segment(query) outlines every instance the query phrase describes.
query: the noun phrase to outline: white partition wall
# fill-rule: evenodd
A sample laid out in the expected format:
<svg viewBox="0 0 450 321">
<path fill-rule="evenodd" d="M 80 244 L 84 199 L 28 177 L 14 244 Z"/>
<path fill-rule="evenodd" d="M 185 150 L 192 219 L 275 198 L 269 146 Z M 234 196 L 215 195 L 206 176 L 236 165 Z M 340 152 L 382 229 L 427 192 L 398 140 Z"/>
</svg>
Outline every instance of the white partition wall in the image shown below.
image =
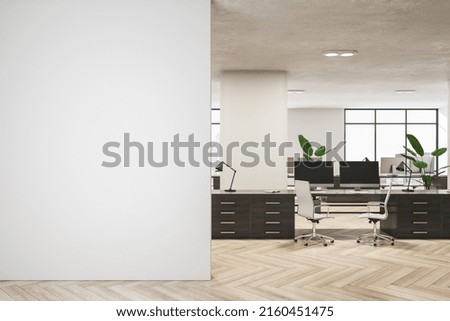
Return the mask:
<svg viewBox="0 0 450 321">
<path fill-rule="evenodd" d="M 230 163 L 237 171 L 234 187 L 238 189 L 286 189 L 286 157 L 279 155 L 279 147 L 281 143 L 286 142 L 287 136 L 287 92 L 286 73 L 281 71 L 226 71 L 221 73 L 221 143 L 225 150 L 224 160 Z M 228 188 L 232 172 L 225 168 L 221 180 L 221 189 Z M 265 137 L 270 134 L 270 143 L 263 145 Z M 226 155 L 227 147 L 230 152 Z"/>
<path fill-rule="evenodd" d="M 155 0 L 149 1 L 127 0 L 55 0 L 45 1 L 23 0 L 0 2 L 0 243 L 0 280 L 21 279 L 57 280 L 80 279 L 210 279 L 210 169 L 204 166 L 189 165 L 186 147 L 177 156 L 171 144 L 176 134 L 185 142 L 191 133 L 202 146 L 210 139 L 210 0 Z M 159 167 L 149 165 L 147 158 L 151 155 L 155 161 L 164 160 L 163 145 L 168 141 L 167 166 Z M 194 159 L 201 162 L 201 151 L 196 148 Z M 175 164 L 176 157 L 185 162 L 185 168 Z"/>
</svg>

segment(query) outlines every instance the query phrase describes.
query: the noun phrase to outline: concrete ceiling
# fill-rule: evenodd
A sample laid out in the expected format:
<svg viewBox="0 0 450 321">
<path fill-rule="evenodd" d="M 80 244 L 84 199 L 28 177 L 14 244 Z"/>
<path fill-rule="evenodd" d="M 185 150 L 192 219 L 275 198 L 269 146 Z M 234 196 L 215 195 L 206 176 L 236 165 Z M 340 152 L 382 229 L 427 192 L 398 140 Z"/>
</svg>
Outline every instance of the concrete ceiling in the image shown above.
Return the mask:
<svg viewBox="0 0 450 321">
<path fill-rule="evenodd" d="M 286 70 L 288 74 L 288 89 L 305 89 L 305 94 L 288 94 L 288 107 L 304 107 L 443 107 L 448 105 L 448 81 L 450 77 L 450 0 L 250 0 L 212 0 L 212 36 L 213 106 L 219 106 L 220 92 L 220 70 Z M 348 58 L 328 58 L 321 55 L 324 50 L 351 49 L 359 51 L 356 56 Z M 397 89 L 415 89 L 415 94 L 395 94 Z"/>
</svg>

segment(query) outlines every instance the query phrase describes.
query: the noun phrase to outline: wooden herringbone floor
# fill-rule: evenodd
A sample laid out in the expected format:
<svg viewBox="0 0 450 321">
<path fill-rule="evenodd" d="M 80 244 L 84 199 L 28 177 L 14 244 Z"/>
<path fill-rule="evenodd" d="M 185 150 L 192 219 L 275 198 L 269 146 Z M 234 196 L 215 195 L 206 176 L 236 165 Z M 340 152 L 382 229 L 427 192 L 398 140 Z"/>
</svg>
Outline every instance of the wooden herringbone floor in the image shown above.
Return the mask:
<svg viewBox="0 0 450 321">
<path fill-rule="evenodd" d="M 319 244 L 306 247 L 301 242 L 295 243 L 291 240 L 216 240 L 212 242 L 213 253 L 212 281 L 0 281 L 0 300 L 450 300 L 450 240 L 397 240 L 395 246 L 388 245 L 376 247 L 365 244 L 356 244 L 355 237 L 358 233 L 368 231 L 369 225 L 366 221 L 358 220 L 352 215 L 341 215 L 335 219 L 321 223 L 319 227 L 321 233 L 336 237 L 335 245 L 324 247 Z M 296 226 L 305 228 L 310 226 L 299 218 Z"/>
</svg>

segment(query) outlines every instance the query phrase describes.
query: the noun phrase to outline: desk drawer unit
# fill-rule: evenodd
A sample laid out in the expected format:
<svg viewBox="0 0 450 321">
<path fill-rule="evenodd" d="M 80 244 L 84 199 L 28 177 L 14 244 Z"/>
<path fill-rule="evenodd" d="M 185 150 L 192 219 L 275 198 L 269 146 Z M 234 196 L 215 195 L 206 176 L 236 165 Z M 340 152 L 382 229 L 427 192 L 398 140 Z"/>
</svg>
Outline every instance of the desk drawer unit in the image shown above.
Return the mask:
<svg viewBox="0 0 450 321">
<path fill-rule="evenodd" d="M 248 238 L 250 235 L 250 198 L 242 195 L 213 195 L 212 202 L 212 234 L 213 238 Z"/>
<path fill-rule="evenodd" d="M 268 195 L 266 196 L 255 196 L 252 200 L 252 236 L 255 238 L 294 238 L 294 204 L 293 197 L 288 195 Z"/>
<path fill-rule="evenodd" d="M 294 194 L 241 194 L 237 193 L 235 194 L 212 194 L 212 237 L 217 239 L 220 238 L 270 238 L 275 239 L 290 238 L 294 237 Z"/>
<path fill-rule="evenodd" d="M 421 195 L 414 196 L 416 197 L 399 198 L 397 202 L 397 226 L 396 237 L 403 238 L 439 238 L 441 233 L 441 199 L 439 196 Z"/>
</svg>

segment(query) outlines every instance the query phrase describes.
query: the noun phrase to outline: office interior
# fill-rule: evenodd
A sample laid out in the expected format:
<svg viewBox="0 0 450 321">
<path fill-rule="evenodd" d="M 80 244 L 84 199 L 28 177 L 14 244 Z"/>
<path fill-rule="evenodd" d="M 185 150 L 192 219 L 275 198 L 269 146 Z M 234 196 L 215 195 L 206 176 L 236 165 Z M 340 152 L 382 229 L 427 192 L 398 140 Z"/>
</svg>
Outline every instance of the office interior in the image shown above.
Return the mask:
<svg viewBox="0 0 450 321">
<path fill-rule="evenodd" d="M 416 181 L 418 174 L 399 164 L 408 133 L 417 135 L 427 153 L 448 145 L 449 72 L 450 58 L 450 4 L 447 0 L 425 1 L 318 1 L 198 0 L 195 7 L 184 0 L 158 1 L 137 4 L 138 12 L 148 12 L 136 20 L 123 3 L 104 15 L 101 8 L 74 2 L 70 11 L 47 3 L 38 14 L 14 3 L 5 8 L 5 21 L 25 11 L 34 36 L 16 26 L 0 36 L 9 41 L 5 55 L 12 67 L 3 74 L 32 79 L 5 91 L 6 103 L 19 92 L 30 91 L 33 95 L 22 95 L 19 106 L 4 103 L 7 117 L 1 117 L 1 143 L 10 158 L 3 160 L 0 185 L 2 194 L 0 234 L 0 300 L 328 300 L 450 300 L 450 208 L 447 173 L 443 173 L 427 191 Z M 134 139 L 165 141 L 176 133 L 194 133 L 203 141 L 218 141 L 223 146 L 252 142 L 261 143 L 266 135 L 277 145 L 291 143 L 283 156 L 273 147 L 266 156 L 264 149 L 248 147 L 260 160 L 256 166 L 240 166 L 250 158 L 235 149 L 231 156 L 213 158 L 230 166 L 196 168 L 171 166 L 158 170 L 122 167 L 108 171 L 98 166 L 104 159 L 99 151 L 104 142 L 120 140 L 131 128 Z M 332 170 L 333 182 L 319 183 L 310 189 L 311 197 L 324 213 L 328 211 L 326 202 L 335 203 L 330 216 L 313 222 L 296 214 L 299 205 L 295 187 L 295 163 L 301 161 L 300 133 L 313 142 L 337 148 Z M 363 162 L 377 162 L 378 186 L 342 186 L 339 160 Z M 368 201 L 384 202 L 390 186 L 389 217 L 377 223 L 378 231 L 392 236 L 396 241 L 357 242 L 359 235 L 371 232 L 374 224 L 359 216 L 372 208 Z M 318 232 L 334 239 L 325 246 L 321 240 L 311 240 L 307 247 L 297 236 L 311 232 L 314 225 Z M 40 59 L 21 59 L 22 43 L 37 46 Z M 81 29 L 70 13 L 74 10 L 90 12 Z M 118 33 L 98 43 L 101 26 L 112 26 Z M 76 51 L 61 27 L 65 25 L 76 39 L 84 39 Z M 50 22 L 62 44 L 49 41 L 45 20 Z M 9 142 L 8 131 L 27 148 L 19 150 Z M 450 164 L 447 152 L 429 168 Z M 29 166 L 29 149 L 34 153 L 39 170 Z M 53 77 L 41 82 L 39 75 L 47 73 L 50 64 Z M 128 44 L 132 50 L 118 50 L 117 40 Z M 411 173 L 414 192 L 404 192 Z M 161 87 L 156 98 L 143 89 Z M 83 60 L 79 57 L 91 57 L 93 42 L 97 44 L 95 58 Z M 61 51 L 65 57 L 54 66 L 55 55 Z M 21 111 L 33 116 L 21 122 Z M 137 37 L 130 37 L 122 30 L 131 30 Z M 36 143 L 52 141 L 51 147 Z M 80 91 L 89 99 L 78 99 Z M 68 105 L 65 115 L 58 109 Z M 276 166 L 263 162 L 268 157 Z M 404 218 L 405 213 L 420 217 Z M 344 205 L 355 201 L 360 206 Z M 23 75 L 25 69 L 36 73 Z"/>
<path fill-rule="evenodd" d="M 331 292 L 335 299 L 415 300 L 421 297 L 427 300 L 448 300 L 449 262 L 444 249 L 448 249 L 450 233 L 448 198 L 448 178 L 446 169 L 434 179 L 430 189 L 423 186 L 421 175 L 410 159 L 404 158 L 405 146 L 412 150 L 407 134 L 415 135 L 424 147 L 423 161 L 428 164 L 423 172 L 433 172 L 448 165 L 448 152 L 436 158 L 430 153 L 448 144 L 448 75 L 436 73 L 434 77 L 442 79 L 441 92 L 422 76 L 414 75 L 414 69 L 431 62 L 438 55 L 447 60 L 449 55 L 434 49 L 427 58 L 414 55 L 425 43 L 405 35 L 415 27 L 409 24 L 400 37 L 387 14 L 396 10 L 386 2 L 373 4 L 370 18 L 359 23 L 362 29 L 352 31 L 348 20 L 354 20 L 359 6 L 313 4 L 297 3 L 296 9 L 306 12 L 298 21 L 289 12 L 293 3 L 255 7 L 255 3 L 234 5 L 219 3 L 213 9 L 220 19 L 213 26 L 213 53 L 212 138 L 225 146 L 233 142 L 262 142 L 267 133 L 277 146 L 287 142 L 292 146 L 288 153 L 281 156 L 272 150 L 250 149 L 261 159 L 257 166 L 245 166 L 251 156 L 235 153 L 216 159 L 230 164 L 234 171 L 225 168 L 220 172 L 212 170 L 212 195 L 213 245 L 257 243 L 263 249 L 270 242 L 280 242 L 279 247 L 297 254 L 308 252 L 338 275 L 319 274 L 298 282 L 315 293 L 313 299 L 326 299 Z M 417 246 L 431 246 L 432 242 L 439 249 L 435 258 L 444 258 L 438 265 L 442 272 L 439 276 L 420 276 L 411 271 L 424 268 L 414 257 Z M 308 165 L 299 142 L 299 135 L 307 137 L 316 149 L 322 145 L 337 152 L 330 158 L 324 156 L 315 158 L 321 165 Z M 319 217 L 316 222 L 304 216 L 299 193 L 299 181 L 308 181 L 316 212 L 333 219 Z M 378 260 L 384 261 L 389 272 L 369 271 L 370 267 L 338 271 L 344 265 L 358 262 L 377 265 Z M 395 4 L 406 11 L 394 19 L 396 24 L 412 17 L 413 6 L 405 2 Z M 247 23 L 252 26 L 246 34 L 232 32 Z M 385 259 L 392 254 L 404 258 L 402 263 Z M 262 161 L 268 152 L 277 167 Z M 330 14 L 317 20 L 316 14 L 326 8 Z M 344 258 L 336 253 L 342 250 L 350 255 Z M 389 213 L 374 217 L 372 212 Z M 226 22 L 231 29 L 221 29 Z M 375 261 L 365 262 L 367 255 Z M 437 13 L 437 21 L 444 17 Z M 239 55 L 231 55 L 232 49 Z"/>
</svg>

